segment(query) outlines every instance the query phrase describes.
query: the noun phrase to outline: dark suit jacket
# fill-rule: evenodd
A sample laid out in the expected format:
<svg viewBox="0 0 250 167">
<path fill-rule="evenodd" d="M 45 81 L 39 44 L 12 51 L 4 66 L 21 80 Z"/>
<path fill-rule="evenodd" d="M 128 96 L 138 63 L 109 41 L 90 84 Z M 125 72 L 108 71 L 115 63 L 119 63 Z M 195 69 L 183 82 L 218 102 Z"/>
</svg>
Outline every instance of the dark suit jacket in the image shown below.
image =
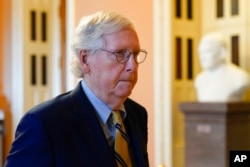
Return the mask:
<svg viewBox="0 0 250 167">
<path fill-rule="evenodd" d="M 108 144 L 93 107 L 83 91 L 79 83 L 78 86 L 72 91 L 61 95 L 51 100 L 37 106 L 27 112 L 20 122 L 17 128 L 15 138 L 9 155 L 6 160 L 5 167 L 116 167 L 116 163 L 113 155 L 113 151 Z M 129 137 L 130 147 L 134 167 L 148 167 L 147 142 L 147 115 L 146 111 L 143 107 L 128 98 L 124 103 L 127 114 L 127 116 L 124 123 Z"/>
</svg>

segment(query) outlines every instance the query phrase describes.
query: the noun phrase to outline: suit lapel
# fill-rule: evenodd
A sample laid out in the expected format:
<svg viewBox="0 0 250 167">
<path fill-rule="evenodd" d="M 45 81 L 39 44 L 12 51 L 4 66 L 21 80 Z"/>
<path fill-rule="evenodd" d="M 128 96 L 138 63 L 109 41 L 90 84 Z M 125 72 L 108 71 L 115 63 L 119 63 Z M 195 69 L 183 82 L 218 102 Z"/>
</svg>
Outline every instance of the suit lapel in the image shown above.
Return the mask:
<svg viewBox="0 0 250 167">
<path fill-rule="evenodd" d="M 96 157 L 98 157 L 98 158 L 94 160 L 98 164 L 102 164 L 104 161 L 106 165 L 111 167 L 116 166 L 116 164 L 113 156 L 113 152 L 109 146 L 108 142 L 107 141 L 102 128 L 96 115 L 95 109 L 94 108 L 83 91 L 80 82 L 75 89 L 71 92 L 71 96 L 74 104 L 74 111 L 78 118 L 79 118 L 80 124 L 79 122 L 81 135 L 84 140 L 89 147 L 92 149 L 88 150 L 88 154 L 92 154 Z"/>
<path fill-rule="evenodd" d="M 136 125 L 138 121 L 138 116 L 135 114 L 138 113 L 131 108 L 130 109 L 130 105 L 126 105 L 126 101 L 125 103 L 125 107 L 127 114 L 127 116 L 125 120 L 125 125 L 128 132 L 130 144 L 131 152 L 133 156 L 133 162 L 134 166 L 146 166 L 144 161 L 143 154 L 142 150 L 146 150 L 143 147 L 142 143 L 139 141 L 144 141 L 140 139 L 139 138 L 143 137 L 140 132 L 140 131 L 137 130 Z"/>
</svg>

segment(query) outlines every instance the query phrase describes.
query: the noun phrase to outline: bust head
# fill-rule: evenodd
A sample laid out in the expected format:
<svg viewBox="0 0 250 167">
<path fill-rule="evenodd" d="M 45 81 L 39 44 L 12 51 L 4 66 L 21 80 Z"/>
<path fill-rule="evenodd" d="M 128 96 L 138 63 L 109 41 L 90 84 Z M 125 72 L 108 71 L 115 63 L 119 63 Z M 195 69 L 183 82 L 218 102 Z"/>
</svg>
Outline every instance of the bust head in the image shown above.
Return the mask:
<svg viewBox="0 0 250 167">
<path fill-rule="evenodd" d="M 210 33 L 204 36 L 203 36 L 201 40 L 198 48 L 200 63 L 203 69 L 206 70 L 213 70 L 225 63 L 226 63 L 227 51 L 227 47 L 225 39 L 223 35 L 219 33 Z"/>
</svg>

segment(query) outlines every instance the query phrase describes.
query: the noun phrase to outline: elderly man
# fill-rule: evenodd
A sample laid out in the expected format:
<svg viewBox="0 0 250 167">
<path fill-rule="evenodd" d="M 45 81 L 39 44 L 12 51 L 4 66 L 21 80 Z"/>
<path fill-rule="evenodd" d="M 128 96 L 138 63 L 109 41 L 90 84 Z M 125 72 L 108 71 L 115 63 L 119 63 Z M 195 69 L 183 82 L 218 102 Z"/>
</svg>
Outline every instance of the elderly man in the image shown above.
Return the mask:
<svg viewBox="0 0 250 167">
<path fill-rule="evenodd" d="M 147 52 L 140 47 L 138 36 L 131 22 L 126 18 L 116 13 L 110 12 L 98 12 L 82 19 L 76 29 L 72 44 L 72 48 L 74 55 L 72 61 L 72 72 L 78 77 L 83 78 L 73 91 L 61 95 L 53 99 L 36 106 L 25 114 L 17 127 L 15 139 L 5 165 L 7 167 L 114 167 L 118 166 L 139 167 L 148 167 L 147 142 L 147 113 L 144 107 L 127 97 L 132 93 L 132 91 L 137 81 L 139 64 L 143 62 L 147 56 Z"/>
</svg>

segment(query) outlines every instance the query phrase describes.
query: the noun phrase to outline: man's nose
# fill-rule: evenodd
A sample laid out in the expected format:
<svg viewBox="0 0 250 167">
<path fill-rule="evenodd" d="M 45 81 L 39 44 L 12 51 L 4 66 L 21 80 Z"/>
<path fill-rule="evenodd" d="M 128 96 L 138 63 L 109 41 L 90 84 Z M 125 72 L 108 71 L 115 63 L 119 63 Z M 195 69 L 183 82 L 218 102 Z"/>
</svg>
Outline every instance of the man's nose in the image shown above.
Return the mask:
<svg viewBox="0 0 250 167">
<path fill-rule="evenodd" d="M 132 54 L 131 54 L 128 61 L 127 60 L 126 66 L 126 70 L 129 71 L 134 71 L 138 69 L 138 64 L 134 55 Z"/>
</svg>

